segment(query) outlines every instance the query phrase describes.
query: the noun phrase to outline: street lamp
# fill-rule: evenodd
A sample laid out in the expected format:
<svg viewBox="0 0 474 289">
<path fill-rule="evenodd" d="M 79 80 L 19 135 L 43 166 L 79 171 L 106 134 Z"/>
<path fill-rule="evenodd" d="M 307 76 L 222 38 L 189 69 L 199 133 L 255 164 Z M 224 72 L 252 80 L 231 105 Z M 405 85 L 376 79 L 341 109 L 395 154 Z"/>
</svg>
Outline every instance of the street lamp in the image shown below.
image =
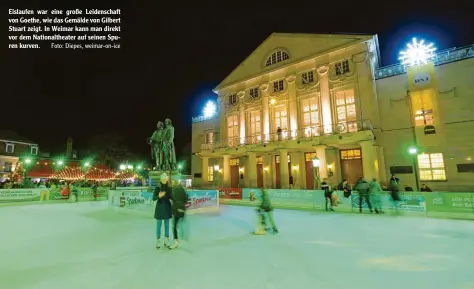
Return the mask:
<svg viewBox="0 0 474 289">
<path fill-rule="evenodd" d="M 415 147 L 410 147 L 408 150 L 408 152 L 412 157 L 413 166 L 414 170 L 414 174 L 415 178 L 416 186 L 417 191 L 419 191 L 419 183 L 418 172 L 417 157 L 418 149 Z"/>
<path fill-rule="evenodd" d="M 178 173 L 181 174 L 182 164 L 178 164 L 177 169 L 178 167 Z"/>
<path fill-rule="evenodd" d="M 119 166 L 120 171 L 121 170 L 125 170 L 126 168 L 126 166 L 122 164 Z"/>
<path fill-rule="evenodd" d="M 313 165 L 314 183 L 314 189 L 318 188 L 319 186 L 319 172 L 320 162 L 319 158 L 316 157 L 312 159 Z"/>
<path fill-rule="evenodd" d="M 215 187 L 217 187 L 219 183 L 219 172 L 220 168 L 219 165 L 214 165 L 214 183 Z"/>
</svg>

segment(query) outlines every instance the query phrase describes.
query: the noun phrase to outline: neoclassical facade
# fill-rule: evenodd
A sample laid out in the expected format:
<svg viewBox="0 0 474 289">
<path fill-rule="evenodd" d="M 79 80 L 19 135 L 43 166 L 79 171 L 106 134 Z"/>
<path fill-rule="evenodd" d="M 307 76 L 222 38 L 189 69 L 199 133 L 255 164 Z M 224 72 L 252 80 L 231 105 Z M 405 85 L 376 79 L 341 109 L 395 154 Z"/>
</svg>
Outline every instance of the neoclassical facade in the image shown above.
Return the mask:
<svg viewBox="0 0 474 289">
<path fill-rule="evenodd" d="M 448 170 L 447 136 L 446 116 L 455 112 L 443 110 L 439 95 L 445 93 L 438 88 L 443 79 L 449 80 L 442 86 L 457 92 L 458 101 L 473 96 L 474 64 L 469 50 L 455 62 L 454 56 L 436 59 L 431 65 L 409 68 L 399 65 L 380 68 L 377 35 L 334 35 L 273 33 L 226 78 L 214 90 L 218 97 L 218 114 L 212 117 L 193 119 L 193 145 L 192 170 L 194 186 L 202 186 L 290 188 L 314 188 L 313 160 L 316 156 L 320 160 L 319 173 L 321 178 L 326 178 L 334 185 L 344 178 L 353 184 L 359 177 L 376 178 L 385 182 L 390 173 L 396 173 L 404 183 L 413 187 L 426 182 L 446 190 L 456 182 L 468 187 L 474 175 L 452 176 Z M 468 165 L 474 154 L 471 144 L 465 144 L 458 160 Z M 426 74 L 434 80 L 422 85 L 410 85 Z M 474 136 L 473 124 L 467 121 L 462 124 L 470 135 Z M 416 155 L 407 153 L 409 148 L 417 148 Z M 462 69 L 467 73 L 454 82 Z M 436 133 L 424 134 L 430 126 Z M 439 165 L 441 156 L 442 171 L 431 163 Z"/>
</svg>

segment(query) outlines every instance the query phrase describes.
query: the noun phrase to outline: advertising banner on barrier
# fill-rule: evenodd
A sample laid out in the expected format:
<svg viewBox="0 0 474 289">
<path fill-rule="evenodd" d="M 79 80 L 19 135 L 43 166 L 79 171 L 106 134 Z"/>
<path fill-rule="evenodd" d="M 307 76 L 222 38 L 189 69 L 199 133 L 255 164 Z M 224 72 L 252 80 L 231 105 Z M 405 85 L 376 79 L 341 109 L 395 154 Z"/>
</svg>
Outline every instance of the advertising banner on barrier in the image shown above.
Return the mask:
<svg viewBox="0 0 474 289">
<path fill-rule="evenodd" d="M 324 200 L 325 200 L 323 191 L 307 190 L 285 189 L 265 189 L 269 195 L 273 205 L 279 207 L 307 208 L 315 208 L 319 207 L 324 206 Z M 258 202 L 261 198 L 262 189 L 244 188 L 243 191 L 243 200 L 248 201 L 253 201 Z"/>
<path fill-rule="evenodd" d="M 249 201 L 254 201 L 261 198 L 261 195 L 262 189 L 248 188 L 243 188 L 242 191 L 242 200 Z"/>
<path fill-rule="evenodd" d="M 400 202 L 396 205 L 398 205 L 397 209 L 407 212 L 426 212 L 427 208 L 426 204 L 425 197 L 422 193 L 418 192 L 400 192 Z M 380 202 L 382 210 L 393 210 L 395 207 L 395 205 L 390 194 L 388 193 L 384 193 L 377 195 L 370 195 L 370 201 L 373 208 L 376 202 Z M 355 211 L 359 209 L 360 198 L 358 192 L 352 192 L 352 207 Z M 362 207 L 364 210 L 368 209 L 368 205 L 365 199 L 362 197 Z"/>
<path fill-rule="evenodd" d="M 219 188 L 219 198 L 222 199 L 231 199 L 242 200 L 242 188 Z"/>
<path fill-rule="evenodd" d="M 190 190 L 192 191 L 187 191 L 189 197 L 189 201 L 186 205 L 187 209 L 190 210 L 205 208 L 214 207 L 218 206 L 218 191 L 216 190 Z"/>
<path fill-rule="evenodd" d="M 14 202 L 29 201 L 39 201 L 41 192 L 41 191 L 45 189 L 0 189 L 0 203 Z"/>
<path fill-rule="evenodd" d="M 430 192 L 425 194 L 427 208 L 428 212 L 437 212 L 450 213 L 467 214 L 474 215 L 474 193 L 466 193 L 444 192 Z"/>
</svg>

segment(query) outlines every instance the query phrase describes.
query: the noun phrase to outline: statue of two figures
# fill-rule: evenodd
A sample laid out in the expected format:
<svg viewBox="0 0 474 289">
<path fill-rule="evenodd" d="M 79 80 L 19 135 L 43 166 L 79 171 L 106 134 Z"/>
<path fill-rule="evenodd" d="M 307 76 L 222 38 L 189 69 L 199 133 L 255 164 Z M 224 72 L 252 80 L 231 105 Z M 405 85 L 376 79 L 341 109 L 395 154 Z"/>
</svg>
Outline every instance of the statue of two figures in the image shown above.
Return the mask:
<svg viewBox="0 0 474 289">
<path fill-rule="evenodd" d="M 157 124 L 157 128 L 148 142 L 151 146 L 152 152 L 152 158 L 154 158 L 156 162 L 156 170 L 167 171 L 171 170 L 172 171 L 176 170 L 176 159 L 174 143 L 174 128 L 170 119 L 166 118 L 164 125 L 160 120 Z"/>
</svg>

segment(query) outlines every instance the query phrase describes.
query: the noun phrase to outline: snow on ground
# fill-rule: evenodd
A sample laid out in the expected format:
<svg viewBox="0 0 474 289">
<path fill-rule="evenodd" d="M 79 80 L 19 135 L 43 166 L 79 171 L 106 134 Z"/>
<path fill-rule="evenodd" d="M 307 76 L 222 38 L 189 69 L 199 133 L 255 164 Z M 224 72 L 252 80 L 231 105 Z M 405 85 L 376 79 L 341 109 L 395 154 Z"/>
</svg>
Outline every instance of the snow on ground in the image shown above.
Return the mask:
<svg viewBox="0 0 474 289">
<path fill-rule="evenodd" d="M 114 209 L 108 209 L 104 203 L 86 203 L 0 207 L 0 288 L 11 289 L 36 288 L 57 289 L 109 289 L 157 289 L 234 289 L 297 289 L 301 288 L 316 289 L 373 289 L 427 288 L 434 289 L 474 289 L 472 266 L 474 262 L 474 222 L 470 221 L 331 213 L 318 213 L 284 210 L 274 211 L 281 232 L 278 236 L 252 236 L 256 218 L 252 207 L 222 207 L 219 215 L 189 215 L 190 239 L 179 250 L 155 249 L 155 223 L 153 219 L 117 213 Z"/>
</svg>

